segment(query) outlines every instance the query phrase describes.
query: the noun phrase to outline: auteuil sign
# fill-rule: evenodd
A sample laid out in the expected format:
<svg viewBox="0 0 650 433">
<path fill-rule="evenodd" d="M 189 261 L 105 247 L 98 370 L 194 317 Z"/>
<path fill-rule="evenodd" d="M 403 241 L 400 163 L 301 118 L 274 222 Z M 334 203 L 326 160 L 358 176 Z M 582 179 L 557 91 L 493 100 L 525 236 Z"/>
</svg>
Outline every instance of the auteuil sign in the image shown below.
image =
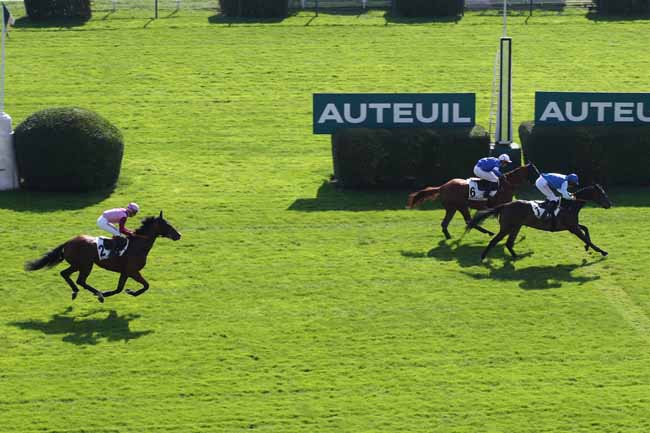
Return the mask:
<svg viewBox="0 0 650 433">
<path fill-rule="evenodd" d="M 567 126 L 582 125 L 609 125 L 613 124 L 630 125 L 650 125 L 650 93 L 589 93 L 567 92 L 536 92 L 535 109 L 535 125 Z"/>
<path fill-rule="evenodd" d="M 315 134 L 333 134 L 337 129 L 358 127 L 371 128 L 435 127 L 470 127 L 475 125 L 475 95 L 471 93 L 433 93 L 429 94 L 313 94 L 313 126 Z"/>
</svg>

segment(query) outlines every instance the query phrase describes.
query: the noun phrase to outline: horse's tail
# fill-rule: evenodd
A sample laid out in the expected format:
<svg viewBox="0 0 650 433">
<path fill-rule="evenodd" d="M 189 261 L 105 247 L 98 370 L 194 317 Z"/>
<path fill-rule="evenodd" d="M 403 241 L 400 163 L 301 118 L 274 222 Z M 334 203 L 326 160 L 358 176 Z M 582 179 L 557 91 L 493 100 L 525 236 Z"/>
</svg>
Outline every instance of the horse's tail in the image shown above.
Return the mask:
<svg viewBox="0 0 650 433">
<path fill-rule="evenodd" d="M 500 205 L 494 208 L 478 211 L 467 225 L 466 229 L 466 233 L 477 226 L 486 219 L 490 217 L 499 215 L 503 209 L 504 205 Z"/>
<path fill-rule="evenodd" d="M 419 205 L 425 201 L 429 200 L 433 201 L 439 196 L 440 192 L 440 187 L 428 187 L 426 188 L 408 195 L 407 209 L 411 209 Z"/>
<path fill-rule="evenodd" d="M 55 266 L 64 260 L 63 252 L 65 244 L 62 244 L 57 247 L 43 255 L 41 258 L 31 261 L 26 262 L 25 267 L 25 271 L 33 271 L 38 270 L 44 268 L 49 268 Z"/>
</svg>

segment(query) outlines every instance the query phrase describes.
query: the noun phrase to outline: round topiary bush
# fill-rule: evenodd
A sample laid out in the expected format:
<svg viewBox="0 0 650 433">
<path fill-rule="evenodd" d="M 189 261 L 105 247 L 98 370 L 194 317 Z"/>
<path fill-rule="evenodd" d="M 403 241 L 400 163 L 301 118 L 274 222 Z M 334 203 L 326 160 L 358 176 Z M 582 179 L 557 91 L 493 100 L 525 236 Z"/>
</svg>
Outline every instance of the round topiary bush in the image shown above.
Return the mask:
<svg viewBox="0 0 650 433">
<path fill-rule="evenodd" d="M 75 191 L 79 192 L 103 189 L 114 186 L 119 176 L 123 152 L 123 138 L 119 130 L 105 119 L 90 111 L 78 108 L 51 108 L 36 113 L 30 116 L 17 127 L 14 133 L 16 157 L 21 187 L 32 190 L 49 191 Z"/>
<path fill-rule="evenodd" d="M 87 20 L 91 18 L 91 11 L 90 0 L 24 0 L 25 10 L 30 19 L 35 20 L 62 19 L 74 19 Z"/>
</svg>

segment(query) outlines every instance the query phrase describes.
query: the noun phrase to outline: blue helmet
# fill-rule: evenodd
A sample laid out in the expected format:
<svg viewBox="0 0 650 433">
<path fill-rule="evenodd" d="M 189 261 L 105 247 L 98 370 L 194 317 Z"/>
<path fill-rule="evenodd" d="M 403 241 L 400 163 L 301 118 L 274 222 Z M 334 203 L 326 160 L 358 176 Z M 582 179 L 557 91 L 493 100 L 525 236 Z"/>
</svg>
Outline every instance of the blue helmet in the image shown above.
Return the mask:
<svg viewBox="0 0 650 433">
<path fill-rule="evenodd" d="M 578 174 L 572 173 L 568 175 L 566 179 L 569 183 L 572 183 L 578 185 L 579 183 L 579 179 L 577 175 Z"/>
</svg>

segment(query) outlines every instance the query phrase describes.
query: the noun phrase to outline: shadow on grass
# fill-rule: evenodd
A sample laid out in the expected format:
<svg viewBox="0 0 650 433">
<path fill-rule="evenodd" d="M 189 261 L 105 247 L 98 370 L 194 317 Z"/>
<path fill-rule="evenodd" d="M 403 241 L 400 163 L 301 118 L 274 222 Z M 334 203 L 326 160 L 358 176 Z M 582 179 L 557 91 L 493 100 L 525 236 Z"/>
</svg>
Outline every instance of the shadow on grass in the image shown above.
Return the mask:
<svg viewBox="0 0 650 433">
<path fill-rule="evenodd" d="M 480 256 L 491 238 L 485 234 L 485 241 L 481 243 L 468 244 L 462 243 L 462 239 L 457 239 L 453 241 L 440 240 L 437 246 L 431 249 L 427 252 L 401 251 L 401 255 L 408 258 L 426 258 L 448 262 L 453 261 L 457 262 L 459 266 L 464 268 L 481 265 Z M 507 254 L 504 244 L 499 244 L 491 251 L 495 254 Z M 527 257 L 533 254 L 532 252 L 519 254 L 519 258 Z M 522 236 L 517 242 L 518 243 L 526 239 Z"/>
<path fill-rule="evenodd" d="M 484 273 L 461 271 L 464 274 L 479 280 L 486 279 L 500 281 L 510 281 L 519 282 L 519 287 L 525 290 L 543 290 L 563 287 L 563 283 L 579 284 L 580 285 L 600 279 L 599 275 L 585 276 L 578 276 L 572 275 L 573 271 L 591 266 L 605 260 L 605 258 L 601 258 L 590 262 L 584 259 L 581 264 L 537 266 L 517 268 L 516 262 L 510 261 L 506 261 L 502 267 L 494 267 L 489 260 L 486 264 L 488 272 Z"/>
<path fill-rule="evenodd" d="M 319 188 L 317 192 L 316 198 L 312 198 L 296 199 L 288 208 L 288 210 L 309 212 L 326 211 L 365 211 L 388 210 L 398 210 L 405 209 L 408 195 L 412 190 L 355 190 L 338 188 L 331 182 L 325 181 Z"/>
<path fill-rule="evenodd" d="M 84 19 L 51 19 L 39 21 L 35 21 L 26 16 L 24 16 L 15 20 L 13 27 L 18 28 L 72 28 L 84 26 L 88 21 Z"/>
<path fill-rule="evenodd" d="M 87 207 L 103 201 L 111 195 L 114 190 L 114 188 L 86 193 L 66 193 L 44 192 L 38 192 L 23 190 L 6 191 L 0 192 L 0 209 L 8 209 L 20 212 L 50 212 L 62 210 L 75 210 Z"/>
<path fill-rule="evenodd" d="M 395 14 L 389 11 L 384 16 L 387 25 L 390 24 L 419 24 L 442 23 L 457 23 L 464 17 L 460 16 L 432 17 L 406 17 Z"/>
<path fill-rule="evenodd" d="M 88 317 L 101 313 L 105 314 L 106 310 L 98 310 L 79 316 L 69 315 L 74 308 L 69 307 L 61 314 L 54 314 L 49 321 L 31 320 L 23 322 L 10 322 L 9 325 L 26 330 L 40 331 L 48 335 L 63 335 L 62 341 L 79 345 L 97 345 L 102 339 L 109 342 L 120 341 L 126 342 L 152 333 L 155 331 L 130 331 L 130 322 L 141 316 L 137 314 L 129 314 L 120 316 L 115 310 L 110 310 L 107 317 L 101 318 Z"/>
</svg>

